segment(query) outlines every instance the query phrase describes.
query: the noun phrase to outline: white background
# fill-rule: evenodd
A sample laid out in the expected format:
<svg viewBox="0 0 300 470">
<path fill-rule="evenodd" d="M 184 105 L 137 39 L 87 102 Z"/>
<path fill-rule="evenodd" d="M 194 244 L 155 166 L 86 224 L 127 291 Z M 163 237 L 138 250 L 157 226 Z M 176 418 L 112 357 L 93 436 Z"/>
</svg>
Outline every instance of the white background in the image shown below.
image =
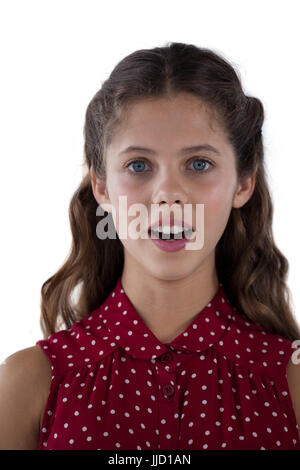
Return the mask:
<svg viewBox="0 0 300 470">
<path fill-rule="evenodd" d="M 239 71 L 245 92 L 260 98 L 264 104 L 266 116 L 263 130 L 268 177 L 274 204 L 274 240 L 290 262 L 288 283 L 293 295 L 295 314 L 300 322 L 299 269 L 299 224 L 298 220 L 299 180 L 299 125 L 299 72 L 299 18 L 297 1 L 238 0 L 214 1 L 188 0 L 184 2 L 172 0 L 130 1 L 57 0 L 0 1 L 0 21 L 1 73 L 0 77 L 1 233 L 1 299 L 0 362 L 15 351 L 34 345 L 43 336 L 39 326 L 40 308 L 40 289 L 43 282 L 56 272 L 69 251 L 71 238 L 68 215 L 69 202 L 81 179 L 82 171 L 84 114 L 88 103 L 115 66 L 124 57 L 137 49 L 163 46 L 169 41 L 187 42 L 202 47 L 209 47 L 225 56 Z"/>
</svg>

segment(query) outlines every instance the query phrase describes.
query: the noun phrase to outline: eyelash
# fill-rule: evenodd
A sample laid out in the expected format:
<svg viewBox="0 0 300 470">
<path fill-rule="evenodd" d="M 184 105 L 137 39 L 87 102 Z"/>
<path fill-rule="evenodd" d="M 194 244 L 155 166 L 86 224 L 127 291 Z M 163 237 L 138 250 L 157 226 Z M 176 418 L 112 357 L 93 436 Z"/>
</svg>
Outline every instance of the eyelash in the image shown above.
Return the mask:
<svg viewBox="0 0 300 470">
<path fill-rule="evenodd" d="M 148 163 L 141 159 L 134 159 L 136 160 L 132 160 L 125 165 L 127 169 L 131 164 L 141 162 Z M 196 160 L 203 161 L 208 164 L 212 167 L 215 166 L 208 160 L 203 158 L 199 158 L 197 157 L 193 159 L 191 163 Z M 130 174 L 135 175 L 144 175 L 145 173 L 145 171 L 141 172 L 137 172 L 129 170 L 128 170 Z M 209 167 L 208 169 L 200 171 L 201 170 L 195 170 L 196 173 L 200 174 L 207 173 L 210 169 Z"/>
</svg>

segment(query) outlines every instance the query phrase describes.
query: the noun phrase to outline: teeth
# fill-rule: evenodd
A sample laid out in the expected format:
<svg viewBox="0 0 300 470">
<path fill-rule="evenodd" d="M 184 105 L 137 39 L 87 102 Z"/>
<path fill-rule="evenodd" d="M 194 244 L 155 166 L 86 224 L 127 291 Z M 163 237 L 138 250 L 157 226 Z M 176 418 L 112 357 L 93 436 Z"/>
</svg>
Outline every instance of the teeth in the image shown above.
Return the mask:
<svg viewBox="0 0 300 470">
<path fill-rule="evenodd" d="M 192 229 L 185 229 L 184 227 L 176 226 L 171 226 L 173 227 L 167 226 L 160 226 L 156 229 L 151 229 L 151 231 L 155 236 L 159 237 L 159 233 L 161 233 L 164 235 L 170 236 L 170 232 L 171 234 L 176 235 L 181 234 L 181 237 L 178 239 L 182 238 L 183 234 L 183 232 L 187 239 L 192 232 Z"/>
<path fill-rule="evenodd" d="M 169 233 L 175 234 L 182 233 L 184 231 L 183 227 L 175 226 L 171 226 L 173 227 L 164 227 L 159 230 L 166 234 L 171 234 Z"/>
<path fill-rule="evenodd" d="M 160 227 L 154 230 L 154 231 L 158 231 L 167 234 L 171 234 L 169 233 L 175 234 L 182 233 L 184 230 L 184 228 L 179 226 L 171 226 L 173 227 L 167 226 L 160 226 Z"/>
</svg>

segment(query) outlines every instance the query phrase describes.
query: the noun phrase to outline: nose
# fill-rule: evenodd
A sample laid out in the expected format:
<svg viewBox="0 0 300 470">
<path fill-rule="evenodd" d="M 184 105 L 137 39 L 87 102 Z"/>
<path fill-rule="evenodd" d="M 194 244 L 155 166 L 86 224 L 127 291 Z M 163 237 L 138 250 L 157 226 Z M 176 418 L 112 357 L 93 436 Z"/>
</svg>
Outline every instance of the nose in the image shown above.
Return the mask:
<svg viewBox="0 0 300 470">
<path fill-rule="evenodd" d="M 158 184 L 152 198 L 153 203 L 161 205 L 162 204 L 166 204 L 170 205 L 177 204 L 182 205 L 187 203 L 188 201 L 187 193 L 182 185 L 180 185 L 178 181 L 173 179 L 169 179 L 165 178 L 163 182 L 159 183 Z"/>
<path fill-rule="evenodd" d="M 162 176 L 155 181 L 155 185 L 152 194 L 152 207 L 150 208 L 151 214 L 151 222 L 152 222 L 158 219 L 162 222 L 162 218 L 166 217 L 166 223 L 169 219 L 171 224 L 174 219 L 181 221 L 186 218 L 190 220 L 190 224 L 192 225 L 192 210 L 188 200 L 189 196 L 188 195 L 186 186 L 182 180 L 174 174 L 172 168 L 169 166 Z"/>
<path fill-rule="evenodd" d="M 181 202 L 179 199 L 175 200 L 174 200 L 171 198 L 165 198 L 165 200 L 162 200 L 156 203 L 160 205 L 164 204 L 168 204 L 170 206 L 174 204 L 179 204 L 180 206 Z"/>
</svg>

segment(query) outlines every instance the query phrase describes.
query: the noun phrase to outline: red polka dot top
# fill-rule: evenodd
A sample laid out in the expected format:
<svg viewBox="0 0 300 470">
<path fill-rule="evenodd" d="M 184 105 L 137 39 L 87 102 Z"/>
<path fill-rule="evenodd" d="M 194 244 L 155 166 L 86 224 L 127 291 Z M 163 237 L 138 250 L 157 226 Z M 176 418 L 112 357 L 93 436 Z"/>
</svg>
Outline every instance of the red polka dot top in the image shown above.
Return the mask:
<svg viewBox="0 0 300 470">
<path fill-rule="evenodd" d="M 244 319 L 228 300 L 221 282 L 215 295 L 182 333 L 169 343 L 161 343 L 142 320 L 126 294 L 119 278 L 114 288 L 102 305 L 82 320 L 75 322 L 70 329 L 61 330 L 38 342 L 51 363 L 52 379 L 40 433 L 39 450 L 158 450 L 272 450 L 299 450 L 300 446 L 297 422 L 286 378 L 286 366 L 294 350 L 291 342 L 276 334 L 270 334 L 260 325 Z"/>
</svg>

